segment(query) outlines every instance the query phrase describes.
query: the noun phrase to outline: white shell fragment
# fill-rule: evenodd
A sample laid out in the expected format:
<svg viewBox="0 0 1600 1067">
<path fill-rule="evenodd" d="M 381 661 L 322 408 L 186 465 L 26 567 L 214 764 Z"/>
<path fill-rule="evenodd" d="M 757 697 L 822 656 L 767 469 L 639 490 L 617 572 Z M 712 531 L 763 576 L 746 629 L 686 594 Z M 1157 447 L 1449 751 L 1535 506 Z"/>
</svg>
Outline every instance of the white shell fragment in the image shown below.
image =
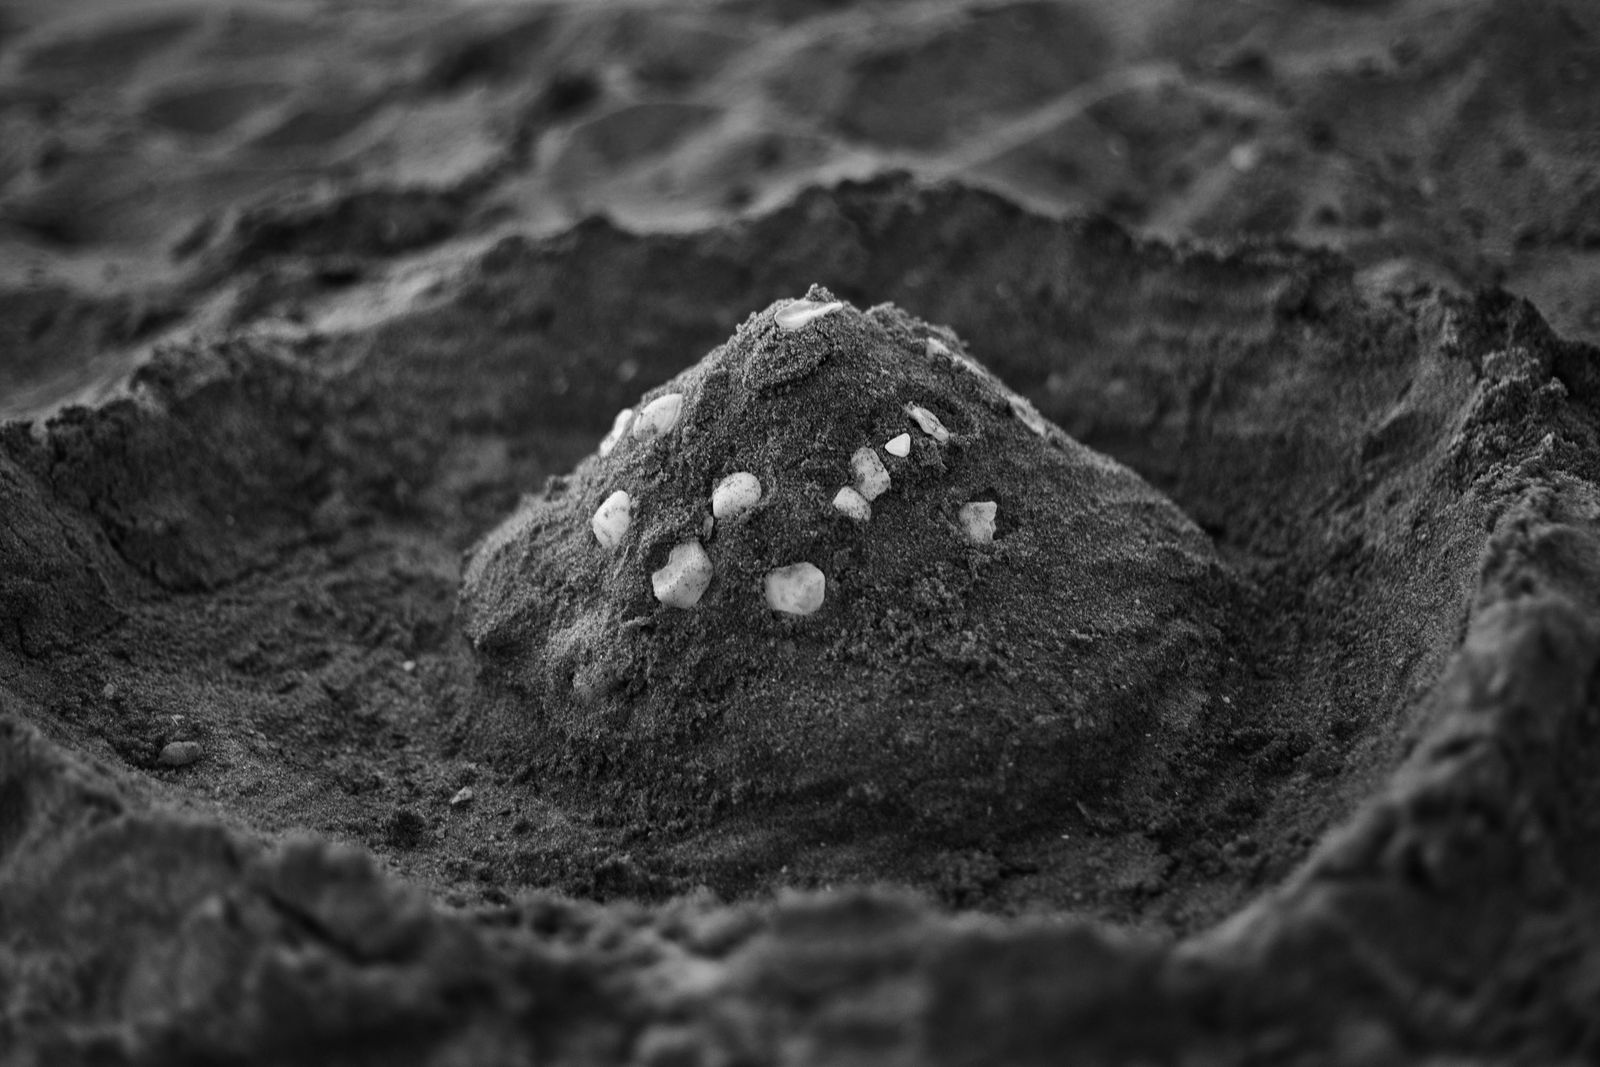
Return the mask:
<svg viewBox="0 0 1600 1067">
<path fill-rule="evenodd" d="M 989 501 L 965 503 L 959 510 L 959 518 L 968 540 L 975 544 L 985 545 L 993 543 L 996 527 L 997 503 Z"/>
<path fill-rule="evenodd" d="M 159 756 L 159 761 L 163 766 L 172 767 L 180 767 L 192 764 L 199 760 L 202 754 L 202 749 L 199 743 L 192 741 L 174 741 L 165 745 Z"/>
<path fill-rule="evenodd" d="M 639 413 L 632 427 L 632 436 L 640 438 L 651 439 L 667 433 L 676 425 L 682 410 L 684 399 L 682 393 L 670 393 L 659 397 L 647 404 Z"/>
<path fill-rule="evenodd" d="M 634 413 L 632 408 L 624 408 L 616 416 L 612 426 L 598 446 L 598 453 L 602 458 L 607 457 L 621 440 Z"/>
<path fill-rule="evenodd" d="M 885 451 L 896 457 L 903 458 L 909 455 L 911 448 L 911 439 L 909 433 L 903 433 L 891 439 L 884 445 Z"/>
<path fill-rule="evenodd" d="M 931 357 L 936 356 L 953 357 L 953 353 L 951 349 L 938 339 L 933 337 L 925 338 L 925 348 L 927 355 Z"/>
<path fill-rule="evenodd" d="M 626 491 L 618 490 L 607 497 L 594 514 L 591 521 L 591 527 L 598 542 L 607 549 L 614 549 L 619 546 L 631 522 L 631 497 Z"/>
<path fill-rule="evenodd" d="M 845 305 L 839 301 L 820 303 L 799 299 L 789 303 L 775 314 L 775 320 L 780 327 L 786 331 L 797 331 L 813 321 L 840 309 Z"/>
<path fill-rule="evenodd" d="M 922 431 L 940 444 L 948 442 L 951 436 L 937 416 L 927 409 L 915 404 L 907 404 L 905 408 L 906 412 L 917 424 Z"/>
<path fill-rule="evenodd" d="M 856 479 L 856 491 L 867 501 L 871 501 L 880 496 L 890 488 L 891 480 L 889 473 L 873 448 L 865 447 L 856 450 L 851 459 L 851 466 Z"/>
<path fill-rule="evenodd" d="M 1031 402 L 1019 396 L 1014 395 L 1009 400 L 1009 407 L 1014 416 L 1038 436 L 1044 438 L 1048 437 L 1049 432 L 1047 423 Z"/>
<path fill-rule="evenodd" d="M 858 522 L 868 522 L 871 518 L 871 506 L 867 499 L 855 489 L 850 487 L 840 488 L 831 502 L 834 508 L 849 518 Z"/>
<path fill-rule="evenodd" d="M 822 606 L 825 596 L 825 578 L 822 571 L 808 561 L 770 570 L 765 579 L 765 592 L 768 606 L 774 610 L 792 615 L 810 615 Z"/>
<path fill-rule="evenodd" d="M 762 488 L 757 476 L 749 472 L 740 471 L 723 478 L 714 488 L 711 499 L 712 513 L 715 518 L 721 520 L 731 520 L 751 510 L 761 500 Z"/>
<path fill-rule="evenodd" d="M 711 582 L 713 571 L 711 560 L 698 540 L 689 540 L 676 545 L 670 552 L 667 563 L 651 575 L 653 591 L 658 601 L 667 606 L 683 609 L 693 608 L 699 601 Z"/>
</svg>

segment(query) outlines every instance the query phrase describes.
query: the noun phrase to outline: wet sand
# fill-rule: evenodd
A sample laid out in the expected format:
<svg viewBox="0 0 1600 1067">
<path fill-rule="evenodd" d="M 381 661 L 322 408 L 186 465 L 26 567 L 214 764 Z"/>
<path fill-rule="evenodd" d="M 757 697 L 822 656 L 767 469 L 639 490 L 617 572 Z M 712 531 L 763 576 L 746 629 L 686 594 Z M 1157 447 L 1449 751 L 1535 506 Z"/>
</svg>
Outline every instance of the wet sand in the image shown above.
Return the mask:
<svg viewBox="0 0 1600 1067">
<path fill-rule="evenodd" d="M 1596 1049 L 1596 651 L 1600 646 L 1600 371 L 1591 246 L 1600 62 L 1587 9 L 1554 3 L 835 5 L 729 2 L 698 5 L 12 5 L 0 27 L 0 857 L 0 1037 L 24 1063 L 321 1062 L 1241 1062 L 1580 1061 Z M 911 760 L 904 811 L 880 796 L 870 818 L 841 818 L 832 801 L 644 789 L 656 749 L 555 761 L 532 706 L 490 698 L 457 608 L 465 554 L 531 495 L 592 453 L 614 417 L 726 341 L 747 317 L 818 282 L 859 309 L 891 301 L 984 363 L 1072 439 L 1126 467 L 1197 530 L 1225 583 L 1184 585 L 1180 607 L 1205 625 L 1164 645 L 1188 727 L 1120 735 L 1120 756 L 1017 808 L 940 817 Z M 892 636 L 916 663 L 963 655 L 931 593 Z M 1088 715 L 1118 706 L 1119 671 L 1096 668 L 1044 695 Z M 976 675 L 999 716 L 1032 713 L 998 642 Z M 1105 547 L 1118 566 L 1176 570 L 1172 555 L 1131 533 Z M 1039 654 L 1074 663 L 1081 639 L 1057 632 Z M 987 566 L 1042 575 L 1017 550 Z M 1034 515 L 1041 537 L 1071 513 Z"/>
</svg>

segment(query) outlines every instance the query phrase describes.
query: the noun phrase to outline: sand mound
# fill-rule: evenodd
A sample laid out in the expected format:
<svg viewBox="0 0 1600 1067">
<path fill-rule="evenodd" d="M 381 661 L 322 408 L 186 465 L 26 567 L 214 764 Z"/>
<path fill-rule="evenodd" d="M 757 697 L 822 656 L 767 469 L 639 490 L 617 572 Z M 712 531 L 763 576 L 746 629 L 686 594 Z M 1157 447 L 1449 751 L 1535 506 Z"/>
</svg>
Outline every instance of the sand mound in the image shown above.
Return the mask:
<svg viewBox="0 0 1600 1067">
<path fill-rule="evenodd" d="M 474 551 L 462 583 L 463 623 L 491 687 L 521 709 L 525 747 L 543 768 L 616 782 L 659 807 L 706 810 L 766 797 L 836 798 L 924 821 L 1044 822 L 1144 761 L 1138 755 L 1196 726 L 1211 701 L 1229 585 L 1205 535 L 1129 469 L 1072 441 L 963 352 L 955 338 L 887 305 L 860 312 L 816 287 L 802 301 L 781 301 L 747 319 L 732 339 L 622 413 L 598 452 L 524 504 Z"/>
</svg>

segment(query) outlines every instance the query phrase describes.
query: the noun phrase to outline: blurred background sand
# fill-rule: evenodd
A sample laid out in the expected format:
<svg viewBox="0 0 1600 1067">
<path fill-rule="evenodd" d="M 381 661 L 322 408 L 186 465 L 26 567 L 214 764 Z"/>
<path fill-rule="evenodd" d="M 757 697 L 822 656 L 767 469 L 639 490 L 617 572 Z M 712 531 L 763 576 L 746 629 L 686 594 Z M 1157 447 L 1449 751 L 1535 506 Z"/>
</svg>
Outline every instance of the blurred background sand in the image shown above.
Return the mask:
<svg viewBox="0 0 1600 1067">
<path fill-rule="evenodd" d="M 806 185 L 896 169 L 990 186 L 1043 213 L 1103 212 L 1149 235 L 1223 242 L 1282 240 L 1343 251 L 1375 289 L 1500 283 L 1532 299 L 1562 332 L 1600 339 L 1600 7 L 1530 0 L 953 0 L 849 4 L 792 0 L 421 2 L 130 3 L 123 0 L 14 0 L 0 11 L 0 334 L 9 351 L 0 373 L 0 414 L 20 415 L 96 394 L 159 340 L 201 327 L 265 321 L 326 330 L 350 329 L 414 305 L 467 254 L 508 231 L 547 235 L 597 212 L 635 230 L 689 229 L 772 208 Z"/>
</svg>

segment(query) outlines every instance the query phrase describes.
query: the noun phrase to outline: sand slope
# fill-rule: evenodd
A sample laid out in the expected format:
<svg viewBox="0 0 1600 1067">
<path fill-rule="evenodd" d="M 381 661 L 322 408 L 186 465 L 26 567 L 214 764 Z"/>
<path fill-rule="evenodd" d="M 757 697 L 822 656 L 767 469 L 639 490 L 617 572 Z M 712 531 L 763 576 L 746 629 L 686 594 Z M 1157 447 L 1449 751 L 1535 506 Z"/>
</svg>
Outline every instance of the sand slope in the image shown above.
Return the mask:
<svg viewBox="0 0 1600 1067">
<path fill-rule="evenodd" d="M 114 5 L 15 3 L 0 18 L 0 908 L 0 1047 L 23 1063 L 324 1062 L 1392 1062 L 1434 1057 L 1580 1062 L 1596 1049 L 1596 645 L 1600 620 L 1600 393 L 1591 262 L 1595 16 L 1563 3 L 1061 3 L 582 5 Z M 557 788 L 527 755 L 488 736 L 456 610 L 462 553 L 530 493 L 592 451 L 616 410 L 696 361 L 754 311 L 819 282 L 861 307 L 888 301 L 944 326 L 1073 437 L 1127 465 L 1198 524 L 1243 590 L 1218 629 L 1229 654 L 1197 740 L 1144 754 L 1161 782 L 1094 782 L 1047 827 L 998 820 L 968 834 L 831 836 L 754 807 L 687 819 L 628 797 Z M 199 744 L 198 762 L 162 762 L 173 741 Z"/>
</svg>

